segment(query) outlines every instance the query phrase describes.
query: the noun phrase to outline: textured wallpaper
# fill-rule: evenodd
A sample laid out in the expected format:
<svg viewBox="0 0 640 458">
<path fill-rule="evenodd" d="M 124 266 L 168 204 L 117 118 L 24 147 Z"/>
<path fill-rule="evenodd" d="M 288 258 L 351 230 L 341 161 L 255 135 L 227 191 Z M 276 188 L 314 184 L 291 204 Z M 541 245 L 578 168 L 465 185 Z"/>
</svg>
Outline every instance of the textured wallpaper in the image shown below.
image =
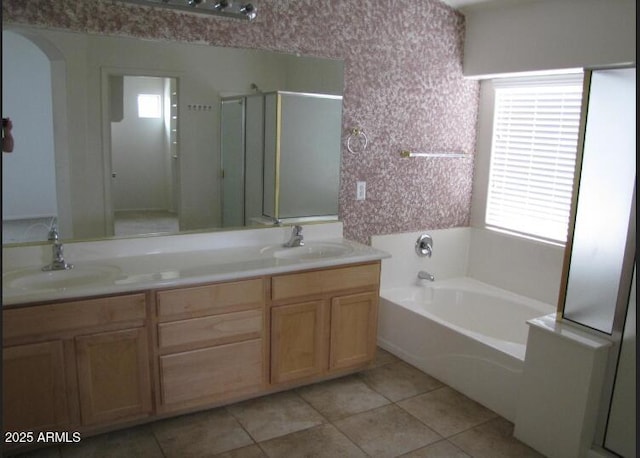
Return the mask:
<svg viewBox="0 0 640 458">
<path fill-rule="evenodd" d="M 253 0 L 258 9 L 257 19 L 251 22 L 150 8 L 107 0 L 2 0 L 3 21 L 97 33 L 205 43 L 214 45 L 261 49 L 341 59 L 345 60 L 345 80 L 340 205 L 340 214 L 347 238 L 367 243 L 371 235 L 465 226 L 469 223 L 473 167 L 473 159 L 400 158 L 400 149 L 412 149 L 424 152 L 457 152 L 474 153 L 478 99 L 478 83 L 462 77 L 464 17 L 437 0 Z M 346 149 L 347 139 L 353 127 L 360 127 L 370 140 L 364 152 L 355 141 L 353 153 Z M 356 181 L 367 181 L 367 199 L 356 201 Z"/>
</svg>

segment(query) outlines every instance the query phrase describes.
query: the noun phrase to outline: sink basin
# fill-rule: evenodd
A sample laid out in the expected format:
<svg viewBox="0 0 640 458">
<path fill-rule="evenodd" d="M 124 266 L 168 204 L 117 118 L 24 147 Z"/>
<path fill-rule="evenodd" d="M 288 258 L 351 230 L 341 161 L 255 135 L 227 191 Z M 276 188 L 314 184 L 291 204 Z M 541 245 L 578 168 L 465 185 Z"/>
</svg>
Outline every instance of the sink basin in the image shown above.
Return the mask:
<svg viewBox="0 0 640 458">
<path fill-rule="evenodd" d="M 312 260 L 343 256 L 353 251 L 350 246 L 338 243 L 320 242 L 306 242 L 304 246 L 299 247 L 287 248 L 280 246 L 276 248 L 271 248 L 272 254 L 275 258 L 281 259 L 302 260 Z"/>
<path fill-rule="evenodd" d="M 25 269 L 3 275 L 3 288 L 28 290 L 61 289 L 72 287 L 87 286 L 98 283 L 111 282 L 117 277 L 121 270 L 116 267 L 108 266 L 77 266 L 70 270 L 50 271 L 43 271 L 38 268 Z"/>
</svg>

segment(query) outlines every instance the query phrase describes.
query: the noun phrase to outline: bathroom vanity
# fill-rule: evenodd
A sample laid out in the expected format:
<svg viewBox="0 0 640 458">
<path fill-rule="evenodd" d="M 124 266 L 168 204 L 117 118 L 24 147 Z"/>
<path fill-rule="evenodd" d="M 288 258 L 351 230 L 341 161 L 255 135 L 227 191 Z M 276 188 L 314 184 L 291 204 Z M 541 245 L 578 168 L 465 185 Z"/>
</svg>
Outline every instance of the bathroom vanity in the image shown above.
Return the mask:
<svg viewBox="0 0 640 458">
<path fill-rule="evenodd" d="M 287 228 L 241 231 L 246 235 L 259 235 L 259 244 L 243 246 L 241 240 L 226 242 L 233 247 L 224 249 L 223 232 L 203 250 L 131 256 L 126 240 L 120 241 L 119 253 L 95 255 L 105 247 L 68 245 L 68 258 L 77 265 L 68 273 L 82 279 L 81 272 L 107 266 L 118 274 L 98 276 L 88 282 L 54 279 L 49 286 L 31 266 L 3 271 L 3 335 L 4 431 L 78 431 L 87 435 L 177 414 L 209 408 L 361 370 L 373 360 L 375 354 L 380 261 L 388 255 L 369 247 L 337 238 L 313 241 L 313 228 L 304 247 L 284 248 L 279 241 Z M 204 234 L 177 238 L 200 237 L 201 241 L 187 240 L 201 247 Z"/>
</svg>

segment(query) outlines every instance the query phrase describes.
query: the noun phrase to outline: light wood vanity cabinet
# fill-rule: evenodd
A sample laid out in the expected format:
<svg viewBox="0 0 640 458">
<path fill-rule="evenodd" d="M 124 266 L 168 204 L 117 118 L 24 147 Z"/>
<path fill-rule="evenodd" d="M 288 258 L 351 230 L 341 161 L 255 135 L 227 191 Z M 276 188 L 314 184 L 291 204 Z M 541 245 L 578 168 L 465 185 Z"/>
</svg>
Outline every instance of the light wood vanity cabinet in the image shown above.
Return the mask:
<svg viewBox="0 0 640 458">
<path fill-rule="evenodd" d="M 69 406 L 67 395 L 67 386 L 64 368 L 64 355 L 63 344 L 61 340 L 43 342 L 3 348 L 3 424 L 5 431 L 44 430 L 52 430 L 70 423 Z"/>
<path fill-rule="evenodd" d="M 253 279 L 157 292 L 158 339 L 160 399 L 160 410 L 164 412 L 218 402 L 257 392 L 263 388 L 265 343 L 264 317 L 265 301 L 265 279 Z"/>
<path fill-rule="evenodd" d="M 298 303 L 288 305 L 272 306 L 271 311 L 271 383 L 275 384 L 320 375 L 325 371 L 325 364 L 327 349 L 325 344 L 327 340 L 326 331 L 328 329 L 326 305 L 324 300 Z"/>
<path fill-rule="evenodd" d="M 277 384 L 321 376 L 365 365 L 373 360 L 376 346 L 377 318 L 380 267 L 379 263 L 360 265 L 276 276 L 272 277 L 271 338 L 271 384 Z"/>
<path fill-rule="evenodd" d="M 118 420 L 132 418 L 151 413 L 152 407 L 147 332 L 145 328 L 136 328 L 79 336 L 75 339 L 81 414 L 84 424 L 104 424 Z"/>
<path fill-rule="evenodd" d="M 295 273 L 73 301 L 6 307 L 3 311 L 3 416 L 5 431 L 82 431 L 89 433 L 222 404 L 361 369 L 372 361 L 375 354 L 380 261 Z"/>
<path fill-rule="evenodd" d="M 152 409 L 148 347 L 146 299 L 144 294 L 128 295 L 12 308 L 3 311 L 3 409 L 4 429 L 8 431 L 68 430 L 74 427 L 88 427 L 148 416 Z"/>
</svg>

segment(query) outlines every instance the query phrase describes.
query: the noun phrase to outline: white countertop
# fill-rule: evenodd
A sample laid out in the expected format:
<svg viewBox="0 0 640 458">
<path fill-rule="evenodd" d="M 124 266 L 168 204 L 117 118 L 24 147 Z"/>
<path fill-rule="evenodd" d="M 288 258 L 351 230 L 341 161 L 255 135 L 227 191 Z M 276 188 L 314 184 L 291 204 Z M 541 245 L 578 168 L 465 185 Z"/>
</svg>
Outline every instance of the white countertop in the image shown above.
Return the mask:
<svg viewBox="0 0 640 458">
<path fill-rule="evenodd" d="M 610 347 L 613 343 L 599 332 L 573 323 L 567 320 L 557 320 L 555 313 L 546 315 L 529 320 L 526 323 L 532 328 L 538 329 L 544 332 L 562 339 L 573 342 L 584 347 L 596 350 Z"/>
<path fill-rule="evenodd" d="M 65 259 L 75 265 L 71 271 L 55 271 L 56 276 L 64 281 L 86 271 L 95 276 L 88 283 L 79 278 L 62 287 L 47 285 L 35 287 L 20 281 L 32 275 L 39 278 L 47 274 L 41 273 L 42 263 L 23 260 L 12 265 L 3 265 L 3 283 L 2 294 L 3 306 L 62 299 L 66 299 L 194 285 L 202 283 L 233 280 L 252 277 L 379 260 L 389 257 L 387 253 L 368 246 L 338 237 L 323 238 L 322 235 L 337 235 L 335 230 L 322 231 L 320 227 L 312 230 L 309 239 L 305 237 L 307 250 L 316 247 L 338 247 L 346 252 L 335 255 L 314 257 L 284 258 L 274 256 L 274 252 L 289 254 L 294 248 L 283 248 L 281 241 L 285 228 L 261 230 L 259 240 L 249 237 L 254 243 L 244 245 L 238 240 L 229 243 L 230 247 L 226 248 L 220 240 L 205 244 L 203 249 L 194 249 L 193 239 L 182 245 L 182 240 L 172 239 L 171 249 L 164 250 L 148 247 L 142 253 L 131 250 L 112 250 L 100 256 L 95 244 L 68 250 L 65 244 Z M 265 237 L 267 231 L 274 231 L 277 241 Z M 216 233 L 215 237 L 224 238 L 224 234 Z"/>
</svg>

